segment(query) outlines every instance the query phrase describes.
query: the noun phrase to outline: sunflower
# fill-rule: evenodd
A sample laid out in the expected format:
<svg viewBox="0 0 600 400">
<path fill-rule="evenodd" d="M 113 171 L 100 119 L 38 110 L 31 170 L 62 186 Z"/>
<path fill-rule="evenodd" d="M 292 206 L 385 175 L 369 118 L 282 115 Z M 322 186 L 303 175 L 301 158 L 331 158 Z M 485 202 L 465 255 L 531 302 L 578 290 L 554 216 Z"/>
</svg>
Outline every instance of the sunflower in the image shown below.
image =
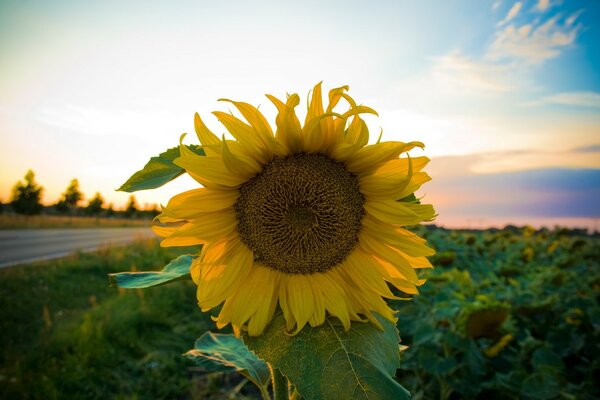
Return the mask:
<svg viewBox="0 0 600 400">
<path fill-rule="evenodd" d="M 218 328 L 231 324 L 237 336 L 242 329 L 252 336 L 261 335 L 279 305 L 286 321 L 286 329 L 293 334 L 299 332 L 307 323 L 314 327 L 323 324 L 328 314 L 338 318 L 347 331 L 352 321 L 371 322 L 381 328 L 374 312 L 392 321 L 397 321 L 384 299 L 398 299 L 388 284 L 408 294 L 415 294 L 422 283 L 414 269 L 432 267 L 426 257 L 435 253 L 424 240 L 402 227 L 432 220 L 436 213 L 431 205 L 420 204 L 412 194 L 430 177 L 421 169 L 429 162 L 426 157 L 400 157 L 407 151 L 424 145 L 419 142 L 379 142 L 369 145 L 368 129 L 360 113 L 378 114 L 371 108 L 357 104 L 347 93 L 347 86 L 330 90 L 328 108 L 323 107 L 321 84 L 316 84 L 309 102 L 305 122 L 301 124 L 294 110 L 300 100 L 298 94 L 288 95 L 285 102 L 267 94 L 277 109 L 275 134 L 263 114 L 250 104 L 222 99 L 234 105 L 245 121 L 225 112 L 213 112 L 235 140 L 220 138 L 212 133 L 196 113 L 194 126 L 205 155 L 199 155 L 181 144 L 179 158 L 173 160 L 203 187 L 173 196 L 158 218 L 153 230 L 163 238 L 161 246 L 185 246 L 202 244 L 201 254 L 191 265 L 191 275 L 197 287 L 197 300 L 203 312 L 223 304 L 216 321 Z M 342 99 L 350 106 L 346 112 L 333 112 Z"/>
</svg>

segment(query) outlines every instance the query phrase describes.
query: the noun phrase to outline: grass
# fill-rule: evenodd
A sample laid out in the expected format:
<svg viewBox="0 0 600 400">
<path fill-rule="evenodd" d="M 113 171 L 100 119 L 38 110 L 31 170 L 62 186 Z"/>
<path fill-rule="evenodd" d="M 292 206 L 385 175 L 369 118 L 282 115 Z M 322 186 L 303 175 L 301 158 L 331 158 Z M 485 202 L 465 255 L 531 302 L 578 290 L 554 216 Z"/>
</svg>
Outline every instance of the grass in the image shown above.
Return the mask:
<svg viewBox="0 0 600 400">
<path fill-rule="evenodd" d="M 208 316 L 200 312 L 195 301 L 195 286 L 188 281 L 142 290 L 129 291 L 108 286 L 107 274 L 112 272 L 159 269 L 181 252 L 160 248 L 155 240 L 146 240 L 124 247 L 111 247 L 94 254 L 79 254 L 65 259 L 0 270 L 0 392 L 0 398 L 68 399 L 143 399 L 147 398 L 214 399 L 257 397 L 258 393 L 251 384 L 247 384 L 236 374 L 205 373 L 180 356 L 193 345 L 195 339 L 214 325 Z"/>
<path fill-rule="evenodd" d="M 571 399 L 597 399 L 600 393 L 595 378 L 600 371 L 598 339 L 600 323 L 600 236 L 565 230 L 535 231 L 531 228 L 496 230 L 479 232 L 421 228 L 419 233 L 426 236 L 439 253 L 431 259 L 435 266 L 421 292 L 413 301 L 397 304 L 402 342 L 410 347 L 404 353 L 397 378 L 416 398 Z M 207 373 L 181 357 L 205 331 L 215 328 L 209 316 L 200 312 L 195 301 L 195 287 L 189 280 L 142 290 L 121 290 L 107 285 L 107 274 L 112 272 L 159 269 L 176 256 L 195 251 L 189 248 L 176 250 L 160 248 L 155 240 L 146 240 L 124 247 L 107 248 L 97 253 L 76 255 L 65 259 L 0 270 L 0 399 L 26 398 L 39 399 L 238 399 L 259 398 L 258 390 L 237 374 Z M 488 310 L 505 315 L 503 321 L 487 320 Z M 468 326 L 485 326 L 485 335 L 474 334 Z M 507 334 L 510 340 L 498 347 Z"/>
<path fill-rule="evenodd" d="M 0 214 L 0 229 L 36 229 L 59 228 L 106 228 L 129 227 L 137 227 L 150 226 L 150 220 L 144 219 L 108 218 L 103 218 L 80 216 L 37 215 L 31 216 L 8 214 Z"/>
</svg>

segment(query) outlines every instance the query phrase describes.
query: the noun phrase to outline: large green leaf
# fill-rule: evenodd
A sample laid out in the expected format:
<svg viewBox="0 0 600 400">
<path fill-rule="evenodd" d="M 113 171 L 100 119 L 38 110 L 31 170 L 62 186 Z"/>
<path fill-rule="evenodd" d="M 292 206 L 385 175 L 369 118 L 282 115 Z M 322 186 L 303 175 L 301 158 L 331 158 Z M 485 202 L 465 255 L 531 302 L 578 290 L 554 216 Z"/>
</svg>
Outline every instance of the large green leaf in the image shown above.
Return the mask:
<svg viewBox="0 0 600 400">
<path fill-rule="evenodd" d="M 281 313 L 276 316 L 262 335 L 257 337 L 244 336 L 244 340 L 250 349 L 288 377 L 305 399 L 409 399 L 411 394 L 392 378 L 399 365 L 399 337 L 395 325 L 379 316 L 378 318 L 385 329 L 381 331 L 371 324 L 361 323 L 353 323 L 351 328 L 347 333 L 337 319 L 330 318 L 322 326 L 315 328 L 307 326 L 293 337 L 285 332 L 285 320 Z"/>
<path fill-rule="evenodd" d="M 169 149 L 155 157 L 152 157 L 148 163 L 143 168 L 132 175 L 117 191 L 133 192 L 137 191 L 157 188 L 169 182 L 184 173 L 183 169 L 172 162 L 180 156 L 179 146 Z M 205 155 L 204 150 L 199 146 L 193 145 L 186 146 L 199 155 Z"/>
<path fill-rule="evenodd" d="M 183 255 L 173 260 L 160 271 L 134 272 L 126 272 L 109 274 L 109 282 L 112 284 L 122 288 L 134 289 L 145 288 L 168 283 L 175 280 L 184 279 L 189 275 L 191 264 L 195 257 L 190 255 Z"/>
<path fill-rule="evenodd" d="M 270 382 L 270 372 L 266 363 L 248 350 L 248 349 L 241 340 L 230 334 L 215 334 L 211 332 L 205 332 L 195 343 L 194 348 L 186 353 L 185 356 L 206 369 L 213 371 L 221 371 L 225 372 L 236 371 L 240 373 L 259 387 L 261 392 L 266 390 Z"/>
</svg>

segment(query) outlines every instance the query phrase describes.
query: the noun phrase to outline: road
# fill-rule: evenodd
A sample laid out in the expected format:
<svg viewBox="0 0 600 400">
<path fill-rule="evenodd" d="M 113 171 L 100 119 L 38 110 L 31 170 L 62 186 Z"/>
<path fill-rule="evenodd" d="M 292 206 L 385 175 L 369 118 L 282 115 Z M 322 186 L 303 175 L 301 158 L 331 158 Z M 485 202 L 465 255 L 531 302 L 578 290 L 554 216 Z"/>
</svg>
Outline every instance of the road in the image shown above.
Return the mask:
<svg viewBox="0 0 600 400">
<path fill-rule="evenodd" d="M 93 251 L 108 244 L 117 245 L 125 244 L 139 238 L 155 237 L 152 231 L 147 227 L 135 228 L 105 228 L 83 229 L 48 229 L 0 230 L 0 268 L 39 261 L 63 257 L 78 251 Z"/>
</svg>

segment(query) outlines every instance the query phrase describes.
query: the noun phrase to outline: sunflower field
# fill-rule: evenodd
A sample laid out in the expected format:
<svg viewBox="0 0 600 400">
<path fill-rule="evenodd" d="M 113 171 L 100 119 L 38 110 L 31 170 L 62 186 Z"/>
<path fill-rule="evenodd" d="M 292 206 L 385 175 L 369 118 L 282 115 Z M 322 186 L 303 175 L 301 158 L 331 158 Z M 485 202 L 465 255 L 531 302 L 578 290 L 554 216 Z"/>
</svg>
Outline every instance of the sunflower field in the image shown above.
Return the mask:
<svg viewBox="0 0 600 400">
<path fill-rule="evenodd" d="M 458 398 L 594 399 L 600 396 L 597 380 L 600 373 L 600 310 L 598 299 L 600 292 L 600 245 L 598 235 L 588 236 L 581 232 L 562 229 L 536 231 L 529 227 L 521 228 L 509 227 L 503 230 L 473 231 L 458 231 L 422 228 L 421 232 L 438 251 L 433 260 L 435 266 L 418 296 L 411 301 L 398 304 L 399 316 L 398 326 L 403 344 L 409 347 L 402 353 L 401 367 L 395 376 L 410 391 L 415 399 Z"/>
<path fill-rule="evenodd" d="M 560 229 L 535 231 L 530 228 L 507 228 L 503 230 L 469 231 L 449 230 L 428 226 L 417 229 L 439 251 L 432 259 L 435 269 L 425 271 L 429 278 L 414 299 L 393 304 L 399 311 L 398 327 L 404 348 L 396 378 L 417 399 L 598 399 L 600 308 L 597 303 L 600 287 L 600 238 L 580 231 Z M 189 280 L 137 291 L 118 290 L 106 284 L 106 273 L 129 269 L 158 269 L 178 253 L 161 249 L 154 240 L 121 248 L 111 248 L 96 254 L 82 254 L 73 258 L 0 270 L 0 335 L 4 344 L 0 353 L 0 398 L 69 399 L 98 398 L 260 399 L 262 394 L 241 375 L 230 371 L 210 371 L 181 356 L 195 339 L 209 330 L 217 331 L 206 314 L 200 313 L 193 299 L 194 286 Z"/>
</svg>

